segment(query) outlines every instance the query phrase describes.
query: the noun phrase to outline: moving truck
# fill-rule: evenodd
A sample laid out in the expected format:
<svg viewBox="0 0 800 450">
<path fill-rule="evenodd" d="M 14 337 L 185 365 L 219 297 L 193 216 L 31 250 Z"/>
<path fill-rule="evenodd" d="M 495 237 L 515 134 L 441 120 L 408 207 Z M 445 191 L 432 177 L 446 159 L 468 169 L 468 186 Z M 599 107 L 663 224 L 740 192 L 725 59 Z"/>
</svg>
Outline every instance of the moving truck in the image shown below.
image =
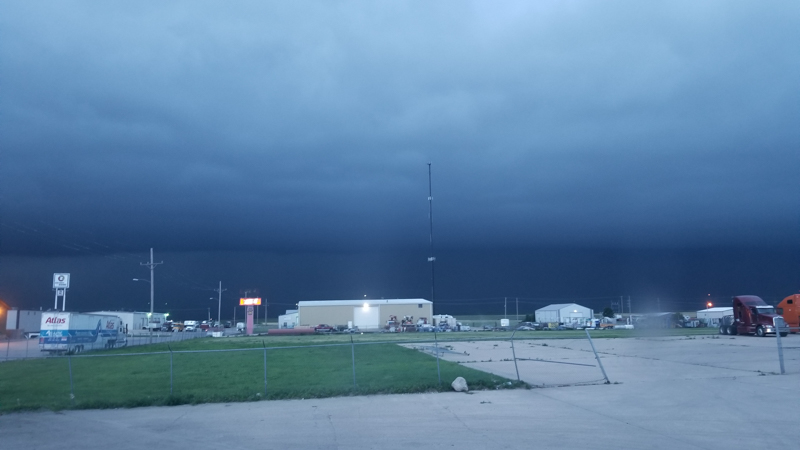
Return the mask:
<svg viewBox="0 0 800 450">
<path fill-rule="evenodd" d="M 793 333 L 797 332 L 800 325 L 800 306 L 798 306 L 798 302 L 800 302 L 800 294 L 795 294 L 787 297 L 779 303 L 776 309 L 778 314 L 782 315 L 787 325 L 792 328 L 791 332 Z"/>
<path fill-rule="evenodd" d="M 788 327 L 785 327 L 784 321 L 776 312 L 775 308 L 766 304 L 759 296 L 746 295 L 741 296 L 737 296 L 733 298 L 733 316 L 725 316 L 721 322 L 719 330 L 720 334 L 728 334 L 732 335 L 743 334 L 754 334 L 761 337 L 776 333 L 775 318 L 781 318 L 778 322 L 783 325 L 778 331 L 782 337 L 788 335 Z"/>
<path fill-rule="evenodd" d="M 78 353 L 85 350 L 121 347 L 127 344 L 122 321 L 118 316 L 97 314 L 89 314 L 66 312 L 42 312 L 39 342 L 40 351 L 63 353 Z"/>
</svg>

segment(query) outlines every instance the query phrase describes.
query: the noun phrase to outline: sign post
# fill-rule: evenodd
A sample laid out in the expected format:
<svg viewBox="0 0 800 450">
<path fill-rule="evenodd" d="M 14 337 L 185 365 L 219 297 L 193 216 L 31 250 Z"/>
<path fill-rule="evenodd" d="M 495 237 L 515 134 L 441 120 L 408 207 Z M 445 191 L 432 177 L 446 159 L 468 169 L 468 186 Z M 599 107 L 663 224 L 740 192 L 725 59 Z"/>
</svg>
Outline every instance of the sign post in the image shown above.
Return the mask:
<svg viewBox="0 0 800 450">
<path fill-rule="evenodd" d="M 66 291 L 69 287 L 70 275 L 69 273 L 54 273 L 53 278 L 53 288 L 56 292 L 54 310 L 57 310 L 58 304 L 58 298 L 62 296 L 62 311 L 65 311 L 66 295 Z"/>
<path fill-rule="evenodd" d="M 253 335 L 254 314 L 254 310 L 253 306 L 260 305 L 261 303 L 261 298 L 240 298 L 240 306 L 246 306 L 246 335 Z"/>
</svg>

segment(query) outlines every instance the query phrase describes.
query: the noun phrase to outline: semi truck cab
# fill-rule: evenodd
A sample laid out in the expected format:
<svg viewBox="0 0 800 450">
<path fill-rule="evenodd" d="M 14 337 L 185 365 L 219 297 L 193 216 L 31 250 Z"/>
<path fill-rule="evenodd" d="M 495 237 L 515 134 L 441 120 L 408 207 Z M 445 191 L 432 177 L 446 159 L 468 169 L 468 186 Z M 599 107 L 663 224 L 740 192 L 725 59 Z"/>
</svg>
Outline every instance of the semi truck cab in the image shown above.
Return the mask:
<svg viewBox="0 0 800 450">
<path fill-rule="evenodd" d="M 759 296 L 746 295 L 734 297 L 732 302 L 733 310 L 733 315 L 731 319 L 721 323 L 720 328 L 720 334 L 728 334 L 732 335 L 743 334 L 752 334 L 761 337 L 779 332 L 782 337 L 788 335 L 788 328 L 782 327 L 776 330 L 775 319 L 781 317 L 776 312 L 775 308 L 766 304 Z M 781 319 L 779 323 L 784 323 Z"/>
</svg>

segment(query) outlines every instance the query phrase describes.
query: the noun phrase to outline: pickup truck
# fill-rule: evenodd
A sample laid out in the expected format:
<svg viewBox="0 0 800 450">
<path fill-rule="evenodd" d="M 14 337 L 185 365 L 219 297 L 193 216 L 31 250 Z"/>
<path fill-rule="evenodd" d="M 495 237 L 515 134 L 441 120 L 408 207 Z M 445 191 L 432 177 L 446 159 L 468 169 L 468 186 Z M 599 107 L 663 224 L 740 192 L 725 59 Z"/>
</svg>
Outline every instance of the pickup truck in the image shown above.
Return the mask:
<svg viewBox="0 0 800 450">
<path fill-rule="evenodd" d="M 316 333 L 331 333 L 335 330 L 332 326 L 325 324 L 319 324 L 318 326 L 314 327 L 315 334 Z"/>
</svg>

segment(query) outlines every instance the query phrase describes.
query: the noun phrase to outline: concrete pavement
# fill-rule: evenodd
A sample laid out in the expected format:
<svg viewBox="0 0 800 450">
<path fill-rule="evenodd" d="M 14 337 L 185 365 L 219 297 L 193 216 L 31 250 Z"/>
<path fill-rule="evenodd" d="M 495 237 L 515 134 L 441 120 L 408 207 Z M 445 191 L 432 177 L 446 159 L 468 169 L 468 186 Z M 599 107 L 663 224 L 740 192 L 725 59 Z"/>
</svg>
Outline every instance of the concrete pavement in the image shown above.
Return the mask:
<svg viewBox="0 0 800 450">
<path fill-rule="evenodd" d="M 786 375 L 775 375 L 774 340 L 749 337 L 729 339 L 596 339 L 612 384 L 571 385 L 521 390 L 480 391 L 469 394 L 455 393 L 376 396 L 111 410 L 23 413 L 0 416 L 0 433 L 4 448 L 64 449 L 95 443 L 120 449 L 209 446 L 251 449 L 280 448 L 358 449 L 441 448 L 591 448 L 706 449 L 762 447 L 795 448 L 800 440 L 795 401 L 800 381 L 800 365 L 795 357 L 800 337 L 787 339 L 792 370 Z M 582 347 L 584 340 L 515 343 L 518 358 L 546 357 L 555 361 L 589 363 L 595 358 Z M 555 386 L 559 377 L 579 379 L 586 375 L 601 379 L 597 367 L 534 361 L 520 361 L 521 378 Z M 475 360 L 464 364 L 514 374 L 513 362 L 496 360 L 504 343 L 475 342 L 460 352 L 455 344 L 447 357 L 461 356 Z"/>
</svg>

